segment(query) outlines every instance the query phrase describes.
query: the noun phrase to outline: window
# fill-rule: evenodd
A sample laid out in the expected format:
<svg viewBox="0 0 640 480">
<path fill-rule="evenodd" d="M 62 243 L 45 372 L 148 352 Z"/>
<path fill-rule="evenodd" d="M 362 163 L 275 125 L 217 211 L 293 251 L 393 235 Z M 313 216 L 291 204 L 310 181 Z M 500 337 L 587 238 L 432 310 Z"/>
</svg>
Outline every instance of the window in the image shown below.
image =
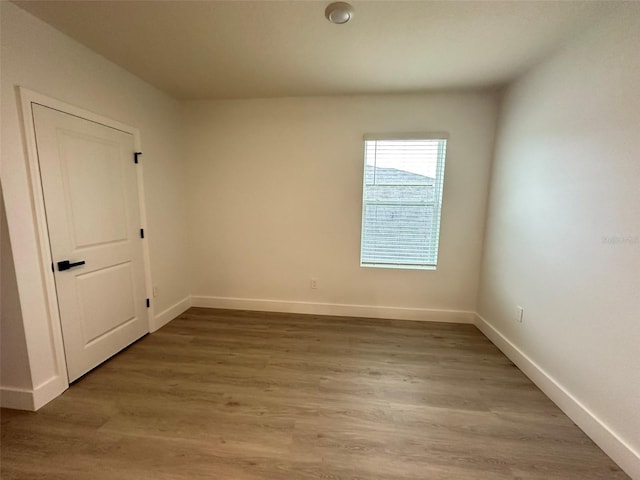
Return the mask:
<svg viewBox="0 0 640 480">
<path fill-rule="evenodd" d="M 368 267 L 435 269 L 437 264 L 441 208 L 447 138 L 447 134 L 410 134 L 406 135 L 366 135 L 364 141 L 364 174 L 361 255 L 361 266 Z"/>
</svg>

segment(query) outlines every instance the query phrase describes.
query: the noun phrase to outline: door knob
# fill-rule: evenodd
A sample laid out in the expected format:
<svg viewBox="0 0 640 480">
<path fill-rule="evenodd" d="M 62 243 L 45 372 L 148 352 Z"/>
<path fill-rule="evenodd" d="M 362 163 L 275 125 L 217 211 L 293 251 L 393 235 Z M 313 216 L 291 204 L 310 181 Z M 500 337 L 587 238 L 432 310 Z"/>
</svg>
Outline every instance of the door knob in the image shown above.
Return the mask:
<svg viewBox="0 0 640 480">
<path fill-rule="evenodd" d="M 72 263 L 68 260 L 63 260 L 65 261 L 60 261 L 57 263 L 59 272 L 60 271 L 64 271 L 74 267 L 80 266 L 85 264 L 85 261 L 80 261 Z"/>
</svg>

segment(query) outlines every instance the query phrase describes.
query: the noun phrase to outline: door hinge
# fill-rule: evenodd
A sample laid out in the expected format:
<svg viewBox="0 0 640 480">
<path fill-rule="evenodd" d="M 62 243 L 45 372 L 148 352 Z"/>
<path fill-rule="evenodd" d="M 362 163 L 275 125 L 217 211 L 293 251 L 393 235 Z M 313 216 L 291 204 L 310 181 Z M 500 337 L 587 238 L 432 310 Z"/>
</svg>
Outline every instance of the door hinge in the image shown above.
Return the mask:
<svg viewBox="0 0 640 480">
<path fill-rule="evenodd" d="M 140 238 L 144 239 L 145 238 L 144 233 L 144 229 L 140 229 Z"/>
<path fill-rule="evenodd" d="M 137 164 L 139 163 L 139 159 L 138 158 L 140 154 L 141 156 L 143 152 L 134 152 L 134 163 Z"/>
<path fill-rule="evenodd" d="M 51 268 L 52 272 L 56 273 L 55 272 L 54 263 L 51 263 Z"/>
<path fill-rule="evenodd" d="M 148 297 L 146 300 L 146 307 L 149 308 L 150 308 L 150 301 Z"/>
</svg>

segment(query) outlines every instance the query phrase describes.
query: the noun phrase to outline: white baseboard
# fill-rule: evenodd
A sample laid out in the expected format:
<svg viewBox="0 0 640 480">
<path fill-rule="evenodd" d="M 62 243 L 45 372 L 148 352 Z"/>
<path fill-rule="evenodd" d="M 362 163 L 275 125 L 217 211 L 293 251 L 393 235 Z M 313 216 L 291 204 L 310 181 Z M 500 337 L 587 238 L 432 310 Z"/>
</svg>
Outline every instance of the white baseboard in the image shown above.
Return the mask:
<svg viewBox="0 0 640 480">
<path fill-rule="evenodd" d="M 56 376 L 51 378 L 34 389 L 28 389 L 8 387 L 0 387 L 0 406 L 4 408 L 33 411 L 37 410 L 63 393 L 69 386 L 66 379 L 60 376 Z"/>
<path fill-rule="evenodd" d="M 475 312 L 465 311 L 423 309 L 380 306 L 319 303 L 294 301 L 204 296 L 191 296 L 191 305 L 196 307 L 275 312 L 323 315 L 408 320 L 456 323 L 473 323 L 475 316 Z"/>
<path fill-rule="evenodd" d="M 480 315 L 476 315 L 474 323 L 487 338 L 495 345 L 528 377 L 580 428 L 608 455 L 628 474 L 635 480 L 640 480 L 640 454 L 622 439 L 607 425 L 586 407 L 557 381 L 492 325 Z"/>
<path fill-rule="evenodd" d="M 192 302 L 191 297 L 188 296 L 163 311 L 154 317 L 151 325 L 150 332 L 156 331 L 184 312 L 192 306 Z"/>
<path fill-rule="evenodd" d="M 28 410 L 32 411 L 35 410 L 34 403 L 34 394 L 33 390 L 22 389 L 7 387 L 0 387 L 0 405 L 2 408 L 6 408 L 22 410 Z"/>
<path fill-rule="evenodd" d="M 34 393 L 34 410 L 37 410 L 60 395 L 69 388 L 68 378 L 59 376 L 55 376 L 35 388 Z"/>
</svg>

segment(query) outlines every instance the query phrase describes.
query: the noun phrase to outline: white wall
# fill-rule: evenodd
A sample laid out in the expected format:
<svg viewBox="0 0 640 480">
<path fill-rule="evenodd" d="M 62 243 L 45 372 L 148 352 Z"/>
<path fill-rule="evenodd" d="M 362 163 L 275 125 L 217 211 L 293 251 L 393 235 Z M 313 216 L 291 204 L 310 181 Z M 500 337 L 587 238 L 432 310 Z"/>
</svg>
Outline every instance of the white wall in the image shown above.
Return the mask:
<svg viewBox="0 0 640 480">
<path fill-rule="evenodd" d="M 45 320 L 48 316 L 38 257 L 38 247 L 27 174 L 25 152 L 15 86 L 20 86 L 130 125 L 139 129 L 144 152 L 143 161 L 148 224 L 147 233 L 150 249 L 153 283 L 158 285 L 160 293 L 154 300 L 154 308 L 157 315 L 189 296 L 185 256 L 185 219 L 183 151 L 183 141 L 179 103 L 13 5 L 2 1 L 1 10 L 1 175 L 8 227 L 14 259 L 21 311 L 12 308 L 9 319 L 2 318 L 2 336 L 14 336 L 13 326 L 23 324 L 29 355 L 32 387 L 35 391 L 56 376 L 55 354 L 51 340 L 51 330 Z M 3 361 L 2 369 L 10 369 L 12 362 Z"/>
<path fill-rule="evenodd" d="M 504 338 L 523 353 L 587 411 L 586 420 L 577 422 L 584 428 L 600 423 L 604 429 L 590 431 L 595 440 L 614 445 L 603 447 L 619 464 L 640 479 L 640 342 L 640 94 L 640 4 L 631 3 L 510 86 L 502 107 L 497 138 L 478 311 Z M 514 321 L 516 304 L 525 308 L 523 324 Z M 613 435 L 607 441 L 607 427 Z"/>
<path fill-rule="evenodd" d="M 0 197 L 0 319 L 1 323 L 0 334 L 0 385 L 18 390 L 30 389 L 32 385 L 28 356 L 16 281 L 13 257 L 10 246 L 5 214 L 4 201 Z"/>
<path fill-rule="evenodd" d="M 190 248 L 194 304 L 327 313 L 434 318 L 432 310 L 475 311 L 486 198 L 498 100 L 491 94 L 445 94 L 437 95 L 267 99 L 187 102 L 185 106 L 189 168 Z M 449 132 L 438 271 L 360 268 L 359 259 L 362 193 L 363 133 L 414 132 Z M 319 278 L 318 290 L 310 289 L 310 277 Z M 439 319 L 463 318 L 439 315 Z"/>
</svg>

